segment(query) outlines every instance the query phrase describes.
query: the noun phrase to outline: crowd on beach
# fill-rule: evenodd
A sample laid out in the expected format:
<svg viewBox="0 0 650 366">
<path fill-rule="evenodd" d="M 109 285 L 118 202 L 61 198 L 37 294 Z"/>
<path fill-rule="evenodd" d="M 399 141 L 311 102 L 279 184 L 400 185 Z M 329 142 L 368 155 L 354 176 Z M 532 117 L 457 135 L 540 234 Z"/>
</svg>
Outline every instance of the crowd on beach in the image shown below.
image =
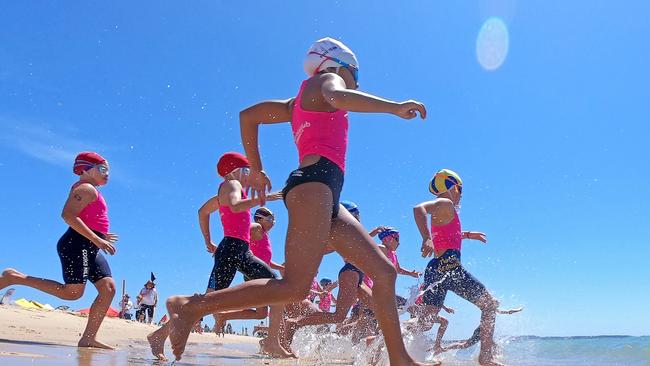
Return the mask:
<svg viewBox="0 0 650 366">
<path fill-rule="evenodd" d="M 424 333 L 438 325 L 435 340 L 430 349 L 435 354 L 480 343 L 478 362 L 482 365 L 498 365 L 494 332 L 496 315 L 520 310 L 499 310 L 499 301 L 461 264 L 461 244 L 463 240 L 488 241 L 485 232 L 463 230 L 457 210 L 462 197 L 463 182 L 459 174 L 450 169 L 436 169 L 428 185 L 432 198 L 412 208 L 414 223 L 423 239 L 417 255 L 433 257 L 423 271 L 403 269 L 400 265 L 396 251 L 400 246 L 400 229 L 382 224 L 367 231 L 361 223 L 362 207 L 340 197 L 344 182 L 349 112 L 386 113 L 403 119 L 426 118 L 426 109 L 423 103 L 412 100 L 396 102 L 358 90 L 359 64 L 351 49 L 338 40 L 323 37 L 308 49 L 304 62 L 307 75 L 294 98 L 260 102 L 240 112 L 241 141 L 246 154 L 225 151 L 217 161 L 217 173 L 222 179 L 215 195 L 198 208 L 198 218 L 206 249 L 215 259 L 204 294 L 172 297 L 166 300 L 167 321 L 147 337 L 154 357 L 165 361 L 165 343 L 168 338 L 177 361 L 183 356 L 190 331 L 206 331 L 200 324 L 204 316 L 214 315 L 216 333 L 233 332 L 228 321 L 236 319 L 270 319 L 260 346 L 262 352 L 272 357 L 296 357 L 291 347 L 294 335 L 301 327 L 316 326 L 319 332 L 335 332 L 349 337 L 354 343 L 377 344 L 387 351 L 390 365 L 422 365 L 410 356 L 404 345 L 403 332 Z M 0 278 L 0 289 L 13 285 L 29 286 L 65 300 L 76 300 L 82 295 L 89 280 L 99 293 L 91 307 L 87 325 L 78 343 L 79 347 L 114 348 L 96 339 L 97 333 L 116 292 L 116 286 L 105 254 L 115 255 L 118 236 L 110 231 L 107 204 L 98 188 L 109 182 L 109 162 L 99 152 L 80 152 L 73 163 L 73 172 L 80 178 L 71 188 L 61 216 L 70 227 L 56 244 L 65 282 L 29 276 L 11 268 L 5 269 Z M 291 171 L 282 191 L 272 191 L 271 178 L 264 172 L 258 141 L 259 125 L 290 123 L 299 156 L 298 167 Z M 443 303 L 449 290 L 475 305 L 481 312 L 481 320 L 473 336 L 464 342 L 443 345 L 442 341 L 449 322 L 440 311 L 454 312 Z M 137 296 L 135 306 L 127 294 L 121 301 L 121 316 L 130 319 L 135 309 L 135 319 L 151 323 L 158 300 L 153 277 Z M 289 215 L 284 263 L 275 263 L 268 233 L 275 225 L 275 215 L 265 203 L 282 199 Z M 341 255 L 345 262 L 336 280 L 315 277 L 323 256 L 331 253 Z M 395 293 L 395 280 L 398 275 L 424 278 L 420 291 L 405 298 Z M 211 236 L 210 219 L 215 211 L 219 214 L 224 236 L 219 243 Z M 236 272 L 243 273 L 245 283 L 231 286 Z M 411 319 L 402 324 L 399 320 L 398 309 L 410 314 Z"/>
</svg>

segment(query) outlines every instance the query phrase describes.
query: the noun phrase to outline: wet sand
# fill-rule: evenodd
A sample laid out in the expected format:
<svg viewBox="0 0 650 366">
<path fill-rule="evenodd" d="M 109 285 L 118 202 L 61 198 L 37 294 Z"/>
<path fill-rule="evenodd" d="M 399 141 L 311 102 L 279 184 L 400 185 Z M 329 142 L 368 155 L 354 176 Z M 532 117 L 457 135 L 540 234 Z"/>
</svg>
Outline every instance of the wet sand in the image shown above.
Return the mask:
<svg viewBox="0 0 650 366">
<path fill-rule="evenodd" d="M 0 365 L 14 366 L 31 365 L 70 365 L 89 366 L 158 365 L 170 364 L 156 360 L 151 354 L 145 336 L 158 327 L 120 319 L 106 318 L 97 339 L 119 348 L 115 351 L 94 349 L 82 349 L 75 347 L 86 323 L 86 318 L 66 312 L 29 309 L 25 309 L 14 306 L 0 306 Z M 268 364 L 272 361 L 258 354 L 258 338 L 230 335 L 219 337 L 211 333 L 202 335 L 192 334 L 185 354 L 182 361 L 174 364 L 179 365 L 263 365 Z M 273 361 L 272 364 L 295 364 L 296 361 Z M 168 358 L 173 358 L 167 342 L 166 354 Z"/>
</svg>

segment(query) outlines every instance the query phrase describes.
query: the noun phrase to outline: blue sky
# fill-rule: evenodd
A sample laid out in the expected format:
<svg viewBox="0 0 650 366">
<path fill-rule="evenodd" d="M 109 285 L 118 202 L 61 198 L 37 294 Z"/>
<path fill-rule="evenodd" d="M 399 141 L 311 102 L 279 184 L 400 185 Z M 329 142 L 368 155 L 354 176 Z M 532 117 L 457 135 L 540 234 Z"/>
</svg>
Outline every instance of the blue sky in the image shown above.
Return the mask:
<svg viewBox="0 0 650 366">
<path fill-rule="evenodd" d="M 420 238 L 412 219 L 411 206 L 431 198 L 426 188 L 430 176 L 441 167 L 459 171 L 465 184 L 461 215 L 465 229 L 486 231 L 490 243 L 464 242 L 464 265 L 502 301 L 504 307 L 525 305 L 525 313 L 498 318 L 499 334 L 578 335 L 615 334 L 648 334 L 648 219 L 647 162 L 649 61 L 650 5 L 640 0 L 621 3 L 499 0 L 467 2 L 397 2 L 271 3 L 227 4 L 219 2 L 71 3 L 8 4 L 0 15 L 0 167 L 3 188 L 0 192 L 0 229 L 3 233 L 0 267 L 12 267 L 37 276 L 62 279 L 55 244 L 66 227 L 59 215 L 69 187 L 74 181 L 70 164 L 77 151 L 88 149 L 100 151 L 112 164 L 111 183 L 102 190 L 109 204 L 112 229 L 121 236 L 117 255 L 109 259 L 116 281 L 127 280 L 127 292 L 135 294 L 153 270 L 158 275 L 160 296 L 204 291 L 213 259 L 205 253 L 196 215 L 197 208 L 217 190 L 216 161 L 223 151 L 241 150 L 237 112 L 261 99 L 293 97 L 304 77 L 301 60 L 311 42 L 326 35 L 341 39 L 358 54 L 362 89 L 394 100 L 417 99 L 427 104 L 428 120 L 403 121 L 388 115 L 352 115 L 347 172 L 343 198 L 358 202 L 367 229 L 383 223 L 401 228 L 403 242 L 398 252 L 403 267 L 423 270 L 428 260 L 419 257 Z M 261 128 L 263 161 L 278 190 L 298 160 L 288 124 Z M 509 30 L 509 51 L 502 67 L 488 72 L 477 62 L 476 41 L 480 28 L 489 17 L 501 17 Z M 457 308 L 448 332 L 450 338 L 467 337 L 478 321 L 478 311 L 451 293 L 446 304 Z M 286 216 L 282 203 L 271 203 L 279 222 L 272 234 L 275 260 L 282 261 Z M 324 260 L 319 276 L 335 277 L 343 261 L 334 254 Z M 17 295 L 59 305 L 62 301 L 22 287 Z M 91 288 L 72 308 L 86 307 L 96 295 Z M 402 294 L 417 281 L 407 276 L 397 281 Z M 222 236 L 215 216 L 212 235 Z"/>
</svg>

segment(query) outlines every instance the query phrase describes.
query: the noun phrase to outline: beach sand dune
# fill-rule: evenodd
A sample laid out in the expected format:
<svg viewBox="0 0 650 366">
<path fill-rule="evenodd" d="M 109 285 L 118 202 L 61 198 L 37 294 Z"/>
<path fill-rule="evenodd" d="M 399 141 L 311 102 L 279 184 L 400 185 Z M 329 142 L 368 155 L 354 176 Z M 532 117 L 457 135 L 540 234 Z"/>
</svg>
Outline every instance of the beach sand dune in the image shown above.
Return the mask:
<svg viewBox="0 0 650 366">
<path fill-rule="evenodd" d="M 156 326 L 113 318 L 106 318 L 100 330 L 98 338 L 108 344 L 118 347 L 117 351 L 90 349 L 78 349 L 76 345 L 86 324 L 86 318 L 69 312 L 26 309 L 15 306 L 0 306 L 0 365 L 12 366 L 31 365 L 41 365 L 56 366 L 60 365 L 99 366 L 144 365 L 159 365 L 166 364 L 155 361 L 149 350 L 146 335 L 156 329 Z M 192 333 L 184 359 L 175 365 L 294 365 L 297 361 L 273 361 L 258 354 L 258 338 L 233 335 L 218 338 L 214 333 L 200 335 Z M 167 358 L 173 357 L 167 342 Z"/>
</svg>

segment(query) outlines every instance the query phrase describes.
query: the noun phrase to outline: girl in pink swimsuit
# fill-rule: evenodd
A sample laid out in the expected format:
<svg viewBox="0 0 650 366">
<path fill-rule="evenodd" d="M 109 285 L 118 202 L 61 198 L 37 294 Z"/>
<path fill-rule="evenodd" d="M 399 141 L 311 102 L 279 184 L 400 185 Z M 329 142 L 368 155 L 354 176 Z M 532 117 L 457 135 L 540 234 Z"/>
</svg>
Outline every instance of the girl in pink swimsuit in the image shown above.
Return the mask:
<svg viewBox="0 0 650 366">
<path fill-rule="evenodd" d="M 242 186 L 248 177 L 249 165 L 248 161 L 244 155 L 234 152 L 227 152 L 221 156 L 217 164 L 217 173 L 224 179 L 219 186 L 217 194 L 204 203 L 199 210 L 199 223 L 204 239 L 207 251 L 213 255 L 214 263 L 208 283 L 206 293 L 224 289 L 230 286 L 237 272 L 241 272 L 246 279 L 277 278 L 268 264 L 253 255 L 249 247 L 251 239 L 251 220 L 250 209 L 260 204 L 259 197 L 249 198 Z M 269 314 L 268 308 L 264 305 L 256 309 L 251 309 L 244 307 L 232 310 L 226 314 L 214 312 L 216 322 L 215 329 L 220 330 L 225 323 L 225 319 L 265 319 Z M 147 336 L 151 348 L 152 354 L 161 360 L 165 360 L 164 349 L 165 340 L 169 335 L 171 322 Z M 212 239 L 210 227 L 210 215 L 218 210 L 223 230 L 224 236 L 219 244 L 215 245 Z M 282 306 L 271 308 L 269 327 L 269 336 L 279 338 L 280 324 L 282 320 Z M 269 195 L 269 201 L 281 198 L 279 193 Z"/>
<path fill-rule="evenodd" d="M 316 272 L 328 243 L 347 260 L 375 279 L 376 289 L 373 295 L 381 306 L 376 315 L 382 329 L 391 365 L 412 365 L 417 364 L 409 355 L 403 343 L 395 301 L 395 269 L 373 242 L 362 225 L 345 210 L 340 210 L 339 199 L 343 183 L 347 145 L 348 112 L 388 113 L 407 119 L 426 116 L 425 106 L 415 101 L 396 102 L 358 91 L 358 62 L 353 52 L 341 42 L 330 38 L 325 38 L 315 42 L 308 51 L 305 63 L 308 79 L 302 82 L 295 98 L 262 102 L 240 112 L 242 144 L 251 163 L 251 171 L 248 183 L 254 196 L 263 200 L 272 183 L 263 170 L 258 143 L 258 125 L 290 122 L 299 158 L 298 168 L 290 174 L 283 192 L 289 218 L 286 246 L 285 275 L 281 280 L 262 280 L 250 281 L 236 287 L 198 297 L 173 297 L 168 300 L 168 307 L 173 316 L 172 346 L 177 357 L 181 358 L 192 324 L 206 313 L 265 304 L 283 304 L 303 300 L 309 291 L 310 282 Z"/>
<path fill-rule="evenodd" d="M 483 284 L 464 268 L 461 262 L 461 247 L 463 239 L 477 240 L 486 243 L 485 233 L 461 230 L 461 225 L 456 208 L 460 203 L 463 185 L 461 178 L 457 173 L 447 169 L 442 169 L 435 174 L 429 185 L 430 192 L 437 197 L 433 200 L 424 202 L 414 207 L 414 218 L 423 239 L 421 252 L 423 257 L 435 255 L 427 266 L 424 278 L 424 289 L 422 314 L 419 324 L 423 330 L 429 328 L 436 322 L 441 323 L 433 349 L 437 352 L 443 351 L 440 343 L 447 324 L 446 320 L 441 320 L 438 314 L 449 290 L 477 306 L 481 311 L 480 335 L 481 345 L 479 359 L 481 365 L 497 366 L 502 365 L 494 360 L 495 345 L 493 337 L 498 301 L 491 295 Z M 431 216 L 430 229 L 426 219 L 429 215 Z"/>
<path fill-rule="evenodd" d="M 72 171 L 79 176 L 79 180 L 73 184 L 63 210 L 62 216 L 69 228 L 59 240 L 57 248 L 62 267 L 64 284 L 52 280 L 28 276 L 13 269 L 5 269 L 0 278 L 0 290 L 11 285 L 21 285 L 28 286 L 65 300 L 77 300 L 83 295 L 87 280 L 91 281 L 98 291 L 98 295 L 92 305 L 85 330 L 78 344 L 79 347 L 114 348 L 97 340 L 96 335 L 115 294 L 115 284 L 107 261 L 100 251 L 113 255 L 116 251 L 114 244 L 118 239 L 117 235 L 109 232 L 109 224 L 107 204 L 97 187 L 107 184 L 109 176 L 108 161 L 95 152 L 81 152 L 76 157 Z"/>
</svg>

